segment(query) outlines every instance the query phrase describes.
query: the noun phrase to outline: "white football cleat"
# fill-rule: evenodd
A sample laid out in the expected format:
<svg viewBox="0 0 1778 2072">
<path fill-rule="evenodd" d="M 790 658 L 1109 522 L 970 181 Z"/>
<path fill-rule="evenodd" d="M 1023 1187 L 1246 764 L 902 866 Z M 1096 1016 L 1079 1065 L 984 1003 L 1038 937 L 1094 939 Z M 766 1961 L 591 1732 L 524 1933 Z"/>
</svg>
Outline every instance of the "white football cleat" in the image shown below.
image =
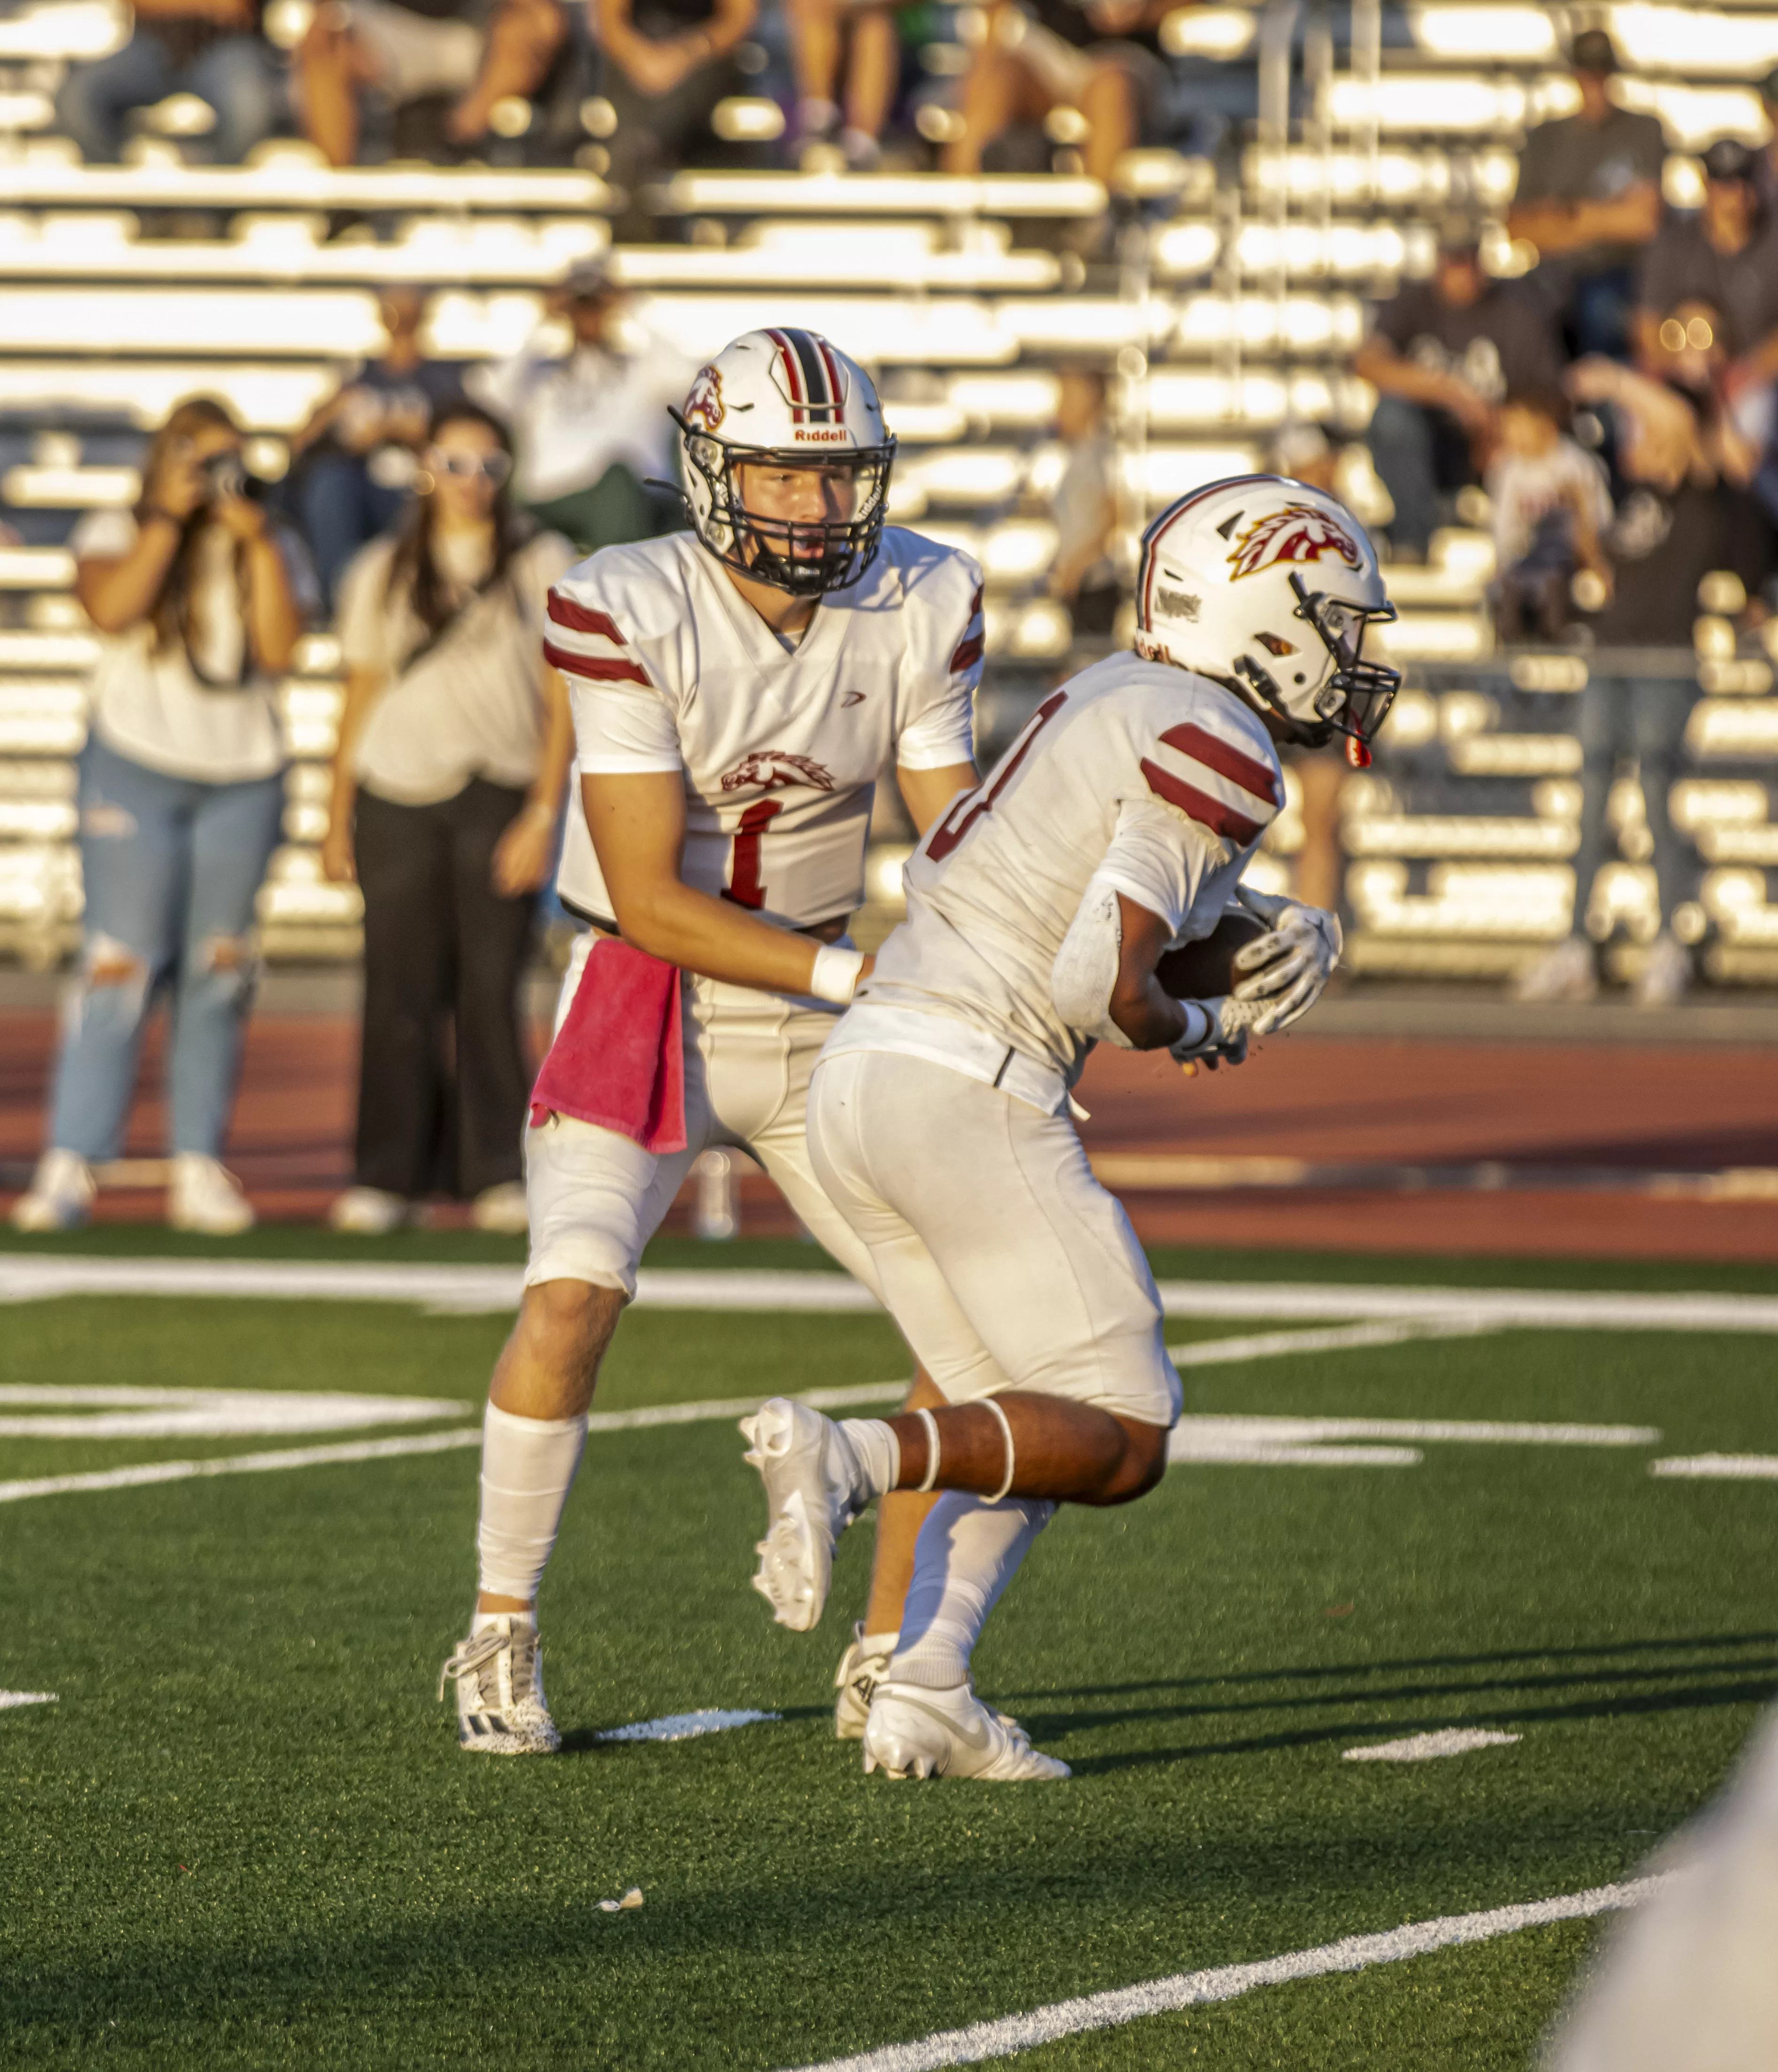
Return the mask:
<svg viewBox="0 0 1778 2072">
<path fill-rule="evenodd" d="M 22 1231 L 42 1233 L 82 1227 L 90 1221 L 97 1186 L 87 1160 L 71 1151 L 53 1148 L 42 1153 L 27 1192 L 15 1202 L 10 1213 L 12 1227 Z"/>
<path fill-rule="evenodd" d="M 441 1671 L 438 1696 L 442 1700 L 447 1679 L 456 1679 L 459 1745 L 468 1751 L 509 1755 L 554 1753 L 562 1740 L 548 1708 L 541 1675 L 541 1644 L 536 1626 L 520 1614 L 502 1614 L 462 1642 Z"/>
<path fill-rule="evenodd" d="M 1662 931 L 1651 945 L 1633 995 L 1638 1008 L 1657 1008 L 1677 1003 L 1690 988 L 1694 976 L 1694 961 L 1690 952 L 1670 931 Z"/>
<path fill-rule="evenodd" d="M 1027 1733 L 1015 1720 L 981 1704 L 967 1681 L 945 1690 L 885 1680 L 875 1690 L 863 1736 L 863 1768 L 867 1774 L 881 1768 L 892 1778 L 969 1778 L 986 1782 L 1052 1781 L 1068 1778 L 1072 1774 L 1068 1764 L 1032 1749 Z"/>
<path fill-rule="evenodd" d="M 899 1634 L 866 1634 L 862 1621 L 854 1624 L 853 1639 L 842 1656 L 833 1682 L 839 1694 L 834 1708 L 835 1737 L 843 1741 L 862 1740 L 872 1698 L 878 1685 L 886 1679 Z"/>
<path fill-rule="evenodd" d="M 768 1534 L 755 1548 L 762 1559 L 752 1583 L 772 1605 L 776 1622 L 796 1631 L 810 1631 L 820 1620 L 830 1585 L 833 1545 L 838 1536 L 872 1499 L 852 1446 L 838 1425 L 808 1406 L 784 1399 L 772 1399 L 752 1416 L 739 1420 L 739 1429 L 751 1443 L 745 1458 L 762 1474 L 768 1507 Z"/>
<path fill-rule="evenodd" d="M 408 1219 L 410 1205 L 405 1198 L 390 1191 L 356 1184 L 335 1199 L 329 1209 L 327 1219 L 331 1229 L 347 1235 L 383 1235 L 400 1228 Z"/>
<path fill-rule="evenodd" d="M 1596 997 L 1599 989 L 1596 951 L 1588 937 L 1572 934 L 1535 960 L 1518 974 L 1511 988 L 1512 997 L 1524 1003 L 1590 1001 Z"/>
<path fill-rule="evenodd" d="M 167 1223 L 173 1229 L 216 1235 L 237 1235 L 254 1227 L 256 1214 L 236 1180 L 217 1160 L 200 1153 L 175 1154 L 168 1201 Z"/>
</svg>

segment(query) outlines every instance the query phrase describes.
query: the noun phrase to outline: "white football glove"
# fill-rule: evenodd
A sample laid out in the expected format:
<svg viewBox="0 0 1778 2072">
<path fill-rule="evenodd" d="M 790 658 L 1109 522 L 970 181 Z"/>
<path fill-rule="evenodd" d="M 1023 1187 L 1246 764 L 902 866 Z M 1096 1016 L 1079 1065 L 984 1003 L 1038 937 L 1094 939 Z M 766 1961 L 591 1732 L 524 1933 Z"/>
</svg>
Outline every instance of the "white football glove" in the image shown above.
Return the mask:
<svg viewBox="0 0 1778 2072">
<path fill-rule="evenodd" d="M 1236 955 L 1236 969 L 1249 973 L 1236 985 L 1234 999 L 1256 1009 L 1251 1028 L 1259 1035 L 1277 1033 L 1299 1019 L 1319 998 L 1337 964 L 1344 945 L 1340 925 L 1334 913 L 1302 905 L 1287 904 L 1273 915 L 1271 931 L 1250 943 Z"/>
<path fill-rule="evenodd" d="M 1264 1007 L 1234 996 L 1187 1004 L 1189 1022 L 1192 1007 L 1200 1009 L 1208 1020 L 1208 1029 L 1201 1034 L 1192 1026 L 1167 1054 L 1184 1067 L 1201 1064 L 1213 1071 L 1224 1061 L 1235 1066 L 1245 1062 L 1249 1031 L 1257 1027 Z"/>
</svg>

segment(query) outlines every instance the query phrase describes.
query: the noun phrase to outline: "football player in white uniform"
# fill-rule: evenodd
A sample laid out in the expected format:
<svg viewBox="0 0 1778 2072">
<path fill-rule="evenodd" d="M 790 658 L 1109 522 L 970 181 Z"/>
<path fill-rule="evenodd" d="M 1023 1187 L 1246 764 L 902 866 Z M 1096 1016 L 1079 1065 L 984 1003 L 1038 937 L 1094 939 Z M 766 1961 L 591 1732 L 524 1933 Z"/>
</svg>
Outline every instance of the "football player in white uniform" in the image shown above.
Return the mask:
<svg viewBox="0 0 1778 2072">
<path fill-rule="evenodd" d="M 950 1407 L 839 1423 L 780 1398 L 743 1424 L 768 1499 L 757 1585 L 784 1625 L 807 1630 L 821 1615 L 838 1531 L 885 1491 L 945 1491 L 922 1526 L 895 1652 L 868 1708 L 863 1762 L 894 1775 L 1058 1778 L 1068 1770 L 973 1695 L 970 1653 L 990 1608 L 1059 1501 L 1106 1506 L 1138 1498 L 1159 1482 L 1182 1399 L 1154 1282 L 1126 1215 L 1094 1178 L 1069 1114 L 1069 1092 L 1094 1042 L 1169 1051 L 1180 1061 L 1243 1055 L 1247 1037 L 1286 1026 L 1318 997 L 1340 952 L 1335 917 L 1242 888 L 1240 878 L 1285 795 L 1274 742 L 1346 736 L 1358 754 L 1386 713 L 1399 677 L 1362 654 L 1367 625 L 1393 615 L 1366 536 L 1331 496 L 1273 476 L 1215 483 L 1172 506 L 1146 534 L 1138 581 L 1137 649 L 1093 665 L 1046 700 L 989 779 L 940 816 L 908 867 L 908 915 L 824 1048 L 808 1103 L 812 1164 L 829 1197 L 868 1248 L 887 1303 Z M 1241 952 L 1232 994 L 1196 1003 L 1169 998 L 1154 973 L 1167 949 L 1208 935 L 1237 899 L 1270 928 Z"/>
<path fill-rule="evenodd" d="M 891 758 L 910 816 L 922 832 L 974 781 L 972 705 L 984 647 L 980 569 L 966 556 L 883 522 L 894 446 L 869 376 L 822 337 L 787 327 L 747 333 L 700 372 L 678 418 L 694 530 L 601 551 L 570 571 L 552 592 L 546 656 L 568 680 L 585 816 L 571 816 L 558 889 L 589 931 L 576 944 L 525 1145 L 531 1247 L 521 1315 L 492 1375 L 484 1441 L 477 1605 L 471 1631 L 445 1667 L 457 1683 L 460 1744 L 489 1753 L 548 1752 L 560 1745 L 537 1670 L 535 1598 L 582 1452 L 598 1367 L 635 1281 L 639 1257 L 704 1148 L 735 1145 L 755 1156 L 813 1232 L 841 1263 L 875 1287 L 869 1252 L 827 1201 L 809 1167 L 804 1112 L 813 1063 L 868 961 L 843 939 L 860 902 L 874 781 Z M 639 969 L 682 1017 L 682 1058 L 673 1056 L 669 1022 L 637 1035 L 644 1069 L 677 1082 L 684 1128 L 598 1124 L 540 1100 L 578 1022 L 601 1013 Z M 613 1057 L 637 1031 L 596 1029 L 595 1112 L 619 1074 Z M 908 1503 L 902 1566 L 908 1568 L 923 1504 Z"/>
</svg>

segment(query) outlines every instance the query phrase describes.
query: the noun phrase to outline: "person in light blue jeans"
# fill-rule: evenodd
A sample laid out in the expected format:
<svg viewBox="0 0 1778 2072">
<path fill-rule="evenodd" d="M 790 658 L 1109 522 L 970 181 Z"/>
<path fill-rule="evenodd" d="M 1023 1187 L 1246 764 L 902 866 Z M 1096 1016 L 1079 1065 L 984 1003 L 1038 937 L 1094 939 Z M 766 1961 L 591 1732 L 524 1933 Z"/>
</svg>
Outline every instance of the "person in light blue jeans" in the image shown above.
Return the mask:
<svg viewBox="0 0 1778 2072">
<path fill-rule="evenodd" d="M 237 164 L 278 127 L 286 99 L 278 54 L 261 33 L 257 0 L 224 0 L 200 10 L 187 0 L 137 0 L 130 39 L 109 56 L 71 68 L 57 98 L 57 126 L 76 143 L 87 162 L 114 164 L 120 162 L 130 114 L 180 91 L 194 95 L 210 106 L 216 119 L 207 138 L 210 156 L 219 164 Z"/>
<path fill-rule="evenodd" d="M 121 1153 L 142 1030 L 158 993 L 170 993 L 172 1177 L 168 1219 L 177 1227 L 226 1235 L 251 1225 L 253 1208 L 221 1163 L 256 972 L 254 899 L 280 833 L 286 757 L 276 705 L 277 675 L 287 667 L 304 618 L 299 564 L 244 488 L 238 430 L 220 403 L 199 397 L 179 405 L 149 447 L 135 510 L 96 511 L 75 530 L 76 590 L 101 638 L 77 798 L 86 908 L 81 972 L 69 993 L 51 1098 L 48 1147 L 11 1219 L 27 1231 L 64 1230 L 88 1219 L 95 1195 L 93 1167 Z"/>
<path fill-rule="evenodd" d="M 173 1153 L 217 1159 L 227 1135 L 256 970 L 245 944 L 253 925 L 255 897 L 279 837 L 285 798 L 282 772 L 237 783 L 205 783 L 167 775 L 120 754 L 95 737 L 80 758 L 79 805 L 88 981 L 75 994 L 66 1021 L 52 1100 L 50 1141 L 94 1165 L 121 1156 L 142 1029 L 156 991 L 169 989 L 173 1033 L 168 1067 Z"/>
</svg>

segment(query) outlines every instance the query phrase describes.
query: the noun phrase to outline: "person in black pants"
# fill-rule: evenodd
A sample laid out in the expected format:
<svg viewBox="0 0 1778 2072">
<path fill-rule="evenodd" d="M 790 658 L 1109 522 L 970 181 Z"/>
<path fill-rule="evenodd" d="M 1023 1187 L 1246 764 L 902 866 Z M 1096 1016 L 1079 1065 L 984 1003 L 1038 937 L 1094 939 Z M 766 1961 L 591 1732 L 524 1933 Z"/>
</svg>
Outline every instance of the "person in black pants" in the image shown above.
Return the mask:
<svg viewBox="0 0 1778 2072">
<path fill-rule="evenodd" d="M 401 529 L 367 546 L 345 574 L 339 624 L 348 680 L 323 867 L 335 881 L 357 878 L 364 900 L 364 995 L 355 1183 L 333 1206 L 334 1227 L 366 1234 L 396 1227 L 418 1200 L 437 1190 L 471 1199 L 478 1227 L 518 1231 L 525 1226 L 520 1143 L 529 1080 L 518 997 L 537 890 L 552 865 L 573 738 L 565 684 L 541 657 L 549 589 L 574 558 L 561 535 L 533 531 L 510 508 L 511 442 L 497 418 L 460 400 L 440 407 L 432 426 L 413 506 Z"/>
</svg>

